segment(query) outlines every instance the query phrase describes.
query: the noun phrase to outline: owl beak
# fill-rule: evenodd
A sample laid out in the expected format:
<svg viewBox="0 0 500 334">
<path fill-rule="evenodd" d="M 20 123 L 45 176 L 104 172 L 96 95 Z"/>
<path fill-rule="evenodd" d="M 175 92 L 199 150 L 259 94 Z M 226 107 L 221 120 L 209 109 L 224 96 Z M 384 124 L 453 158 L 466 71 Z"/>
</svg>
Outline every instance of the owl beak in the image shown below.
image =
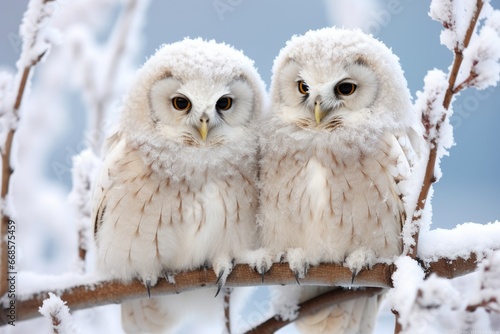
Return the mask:
<svg viewBox="0 0 500 334">
<path fill-rule="evenodd" d="M 316 121 L 318 125 L 320 124 L 321 120 L 324 116 L 324 114 L 322 110 L 321 111 L 320 103 L 316 101 L 314 111 Z"/>
<path fill-rule="evenodd" d="M 208 133 L 208 118 L 204 117 L 203 117 L 201 118 L 200 119 L 201 125 L 199 128 L 199 132 L 201 137 L 203 141 L 205 141 Z"/>
</svg>

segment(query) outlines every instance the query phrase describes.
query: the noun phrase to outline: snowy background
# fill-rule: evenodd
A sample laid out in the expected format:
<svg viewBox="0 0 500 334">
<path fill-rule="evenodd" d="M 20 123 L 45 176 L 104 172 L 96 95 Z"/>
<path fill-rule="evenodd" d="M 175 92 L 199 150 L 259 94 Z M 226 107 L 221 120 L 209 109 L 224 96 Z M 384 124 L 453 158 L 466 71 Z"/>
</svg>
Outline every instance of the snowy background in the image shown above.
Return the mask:
<svg viewBox="0 0 500 334">
<path fill-rule="evenodd" d="M 386 1 L 360 0 L 345 2 L 329 0 L 304 2 L 293 0 L 268 1 L 260 0 L 161 1 L 155 0 L 146 7 L 141 30 L 130 36 L 129 53 L 132 57 L 123 66 L 125 75 L 119 78 L 114 91 L 123 91 L 128 82 L 126 74 L 143 63 L 162 44 L 177 41 L 187 36 L 211 39 L 232 44 L 254 60 L 264 80 L 269 86 L 273 59 L 292 35 L 335 24 L 340 26 L 359 27 L 381 39 L 399 56 L 413 96 L 423 87 L 423 79 L 427 71 L 435 67 L 446 71 L 452 60 L 452 53 L 438 42 L 442 26 L 428 17 L 429 1 L 396 0 Z M 89 121 L 84 109 L 93 98 L 79 88 L 85 76 L 77 62 L 78 54 L 98 53 L 98 47 L 93 50 L 77 50 L 74 57 L 60 57 L 64 62 L 51 63 L 50 58 L 35 69 L 34 88 L 40 81 L 43 85 L 36 96 L 28 97 L 22 116 L 28 120 L 19 131 L 17 174 L 13 176 L 13 194 L 17 210 L 18 232 L 22 242 L 18 247 L 18 268 L 40 273 L 61 274 L 77 264 L 76 253 L 67 252 L 76 242 L 70 208 L 65 200 L 71 187 L 72 156 L 82 150 L 91 135 L 84 133 Z M 496 129 L 500 121 L 500 88 L 496 87 L 481 91 L 467 90 L 453 103 L 454 113 L 451 121 L 457 144 L 441 164 L 443 177 L 434 188 L 433 209 L 433 227 L 450 228 L 464 222 L 486 223 L 500 219 L 500 132 Z M 73 13 L 64 13 L 70 2 L 65 0 L 56 9 L 56 21 L 62 32 L 62 44 L 53 48 L 53 55 L 62 53 L 66 42 L 86 39 L 87 33 L 72 30 L 71 39 L 65 34 L 75 21 L 97 37 L 97 43 L 105 43 L 119 14 L 120 1 L 110 0 L 74 1 Z M 0 6 L 0 68 L 14 71 L 20 51 L 18 28 L 28 0 L 2 2 Z M 92 323 L 105 332 L 114 332 L 120 320 L 110 322 L 94 309 L 76 313 L 80 323 Z M 255 298 L 242 321 L 252 323 L 268 309 L 268 302 Z M 74 77 L 65 89 L 63 98 L 56 101 L 50 99 L 52 87 L 60 87 L 66 76 Z M 382 325 L 391 326 L 392 314 L 382 313 Z M 97 76 L 96 87 L 106 87 L 106 78 Z M 118 314 L 118 306 L 110 306 L 107 312 L 115 318 Z M 86 70 L 99 72 L 99 66 L 108 60 L 104 59 Z M 266 294 L 265 289 L 249 289 L 248 293 Z M 492 6 L 499 8 L 498 0 L 492 0 Z M 386 329 L 380 328 L 378 333 L 386 333 Z M 119 101 L 108 101 L 111 106 Z"/>
</svg>

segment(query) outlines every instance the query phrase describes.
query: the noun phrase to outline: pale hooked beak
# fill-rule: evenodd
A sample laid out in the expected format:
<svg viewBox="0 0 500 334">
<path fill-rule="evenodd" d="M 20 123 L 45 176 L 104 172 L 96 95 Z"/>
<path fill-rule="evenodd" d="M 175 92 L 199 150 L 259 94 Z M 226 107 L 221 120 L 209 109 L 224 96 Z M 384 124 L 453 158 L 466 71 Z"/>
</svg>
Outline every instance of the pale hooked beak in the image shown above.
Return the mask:
<svg viewBox="0 0 500 334">
<path fill-rule="evenodd" d="M 321 120 L 324 116 L 324 114 L 322 110 L 321 109 L 320 104 L 319 102 L 315 102 L 315 106 L 314 111 L 316 121 L 318 125 L 320 124 Z"/>
<path fill-rule="evenodd" d="M 205 141 L 208 133 L 208 124 L 209 120 L 208 117 L 204 116 L 203 115 L 200 119 L 201 125 L 199 128 L 199 132 L 201 137 L 203 141 Z"/>
</svg>

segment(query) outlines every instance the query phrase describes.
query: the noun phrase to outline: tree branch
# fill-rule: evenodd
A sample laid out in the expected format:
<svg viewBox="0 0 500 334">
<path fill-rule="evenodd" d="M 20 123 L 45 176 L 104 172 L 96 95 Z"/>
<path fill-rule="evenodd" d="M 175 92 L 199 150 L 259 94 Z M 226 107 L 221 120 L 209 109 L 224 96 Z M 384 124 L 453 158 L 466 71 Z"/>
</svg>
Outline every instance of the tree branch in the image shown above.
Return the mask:
<svg viewBox="0 0 500 334">
<path fill-rule="evenodd" d="M 370 287 L 361 289 L 351 290 L 340 288 L 332 290 L 299 304 L 299 309 L 297 318 L 292 320 L 281 320 L 274 316 L 253 329 L 246 332 L 246 334 L 272 334 L 274 333 L 283 327 L 299 319 L 316 313 L 325 308 L 344 302 L 354 299 L 366 297 L 371 297 L 382 293 L 385 289 L 373 287 Z"/>
<path fill-rule="evenodd" d="M 418 242 L 419 234 L 419 222 L 424 208 L 427 201 L 429 191 L 436 178 L 434 174 L 437 157 L 437 153 L 439 145 L 440 130 L 447 117 L 447 113 L 443 113 L 442 117 L 438 121 L 435 125 L 436 135 L 430 139 L 430 150 L 423 183 L 418 199 L 414 215 L 411 222 L 416 228 L 413 234 L 413 243 L 409 248 L 408 255 L 413 258 L 417 257 Z M 472 17 L 465 35 L 463 43 L 463 48 L 455 47 L 454 54 L 454 61 L 449 76 L 448 87 L 443 100 L 443 107 L 447 110 L 449 109 L 453 96 L 459 91 L 455 89 L 456 80 L 463 60 L 463 50 L 468 47 L 471 38 L 483 6 L 483 0 L 477 0 L 476 9 Z"/>
<path fill-rule="evenodd" d="M 67 302 L 68 307 L 75 310 L 121 302 L 131 299 L 148 297 L 147 290 L 140 281 L 135 280 L 127 284 L 115 281 L 106 281 L 72 287 L 56 292 L 61 299 Z M 264 278 L 264 284 L 261 276 L 246 264 L 239 264 L 235 266 L 226 283 L 226 287 L 235 287 L 269 285 L 297 285 L 294 273 L 290 269 L 288 263 L 275 263 Z M 150 290 L 153 296 L 179 293 L 204 287 L 211 288 L 216 287 L 216 274 L 211 270 L 200 269 L 177 274 L 175 278 L 175 283 L 170 283 L 163 278 Z M 307 276 L 299 281 L 301 285 L 350 286 L 352 274 L 349 269 L 341 265 L 324 263 L 310 268 Z M 477 257 L 472 254 L 467 259 L 459 258 L 453 260 L 443 259 L 425 265 L 421 262 L 428 274 L 434 273 L 441 277 L 452 278 L 461 276 L 474 271 L 477 266 Z M 377 264 L 371 269 L 362 271 L 355 277 L 354 286 L 388 288 L 393 286 L 391 276 L 396 269 L 394 265 Z M 26 320 L 39 316 L 37 309 L 48 296 L 48 290 L 17 299 L 17 320 Z M 0 325 L 5 325 L 7 322 L 5 309 L 0 316 Z"/>
</svg>

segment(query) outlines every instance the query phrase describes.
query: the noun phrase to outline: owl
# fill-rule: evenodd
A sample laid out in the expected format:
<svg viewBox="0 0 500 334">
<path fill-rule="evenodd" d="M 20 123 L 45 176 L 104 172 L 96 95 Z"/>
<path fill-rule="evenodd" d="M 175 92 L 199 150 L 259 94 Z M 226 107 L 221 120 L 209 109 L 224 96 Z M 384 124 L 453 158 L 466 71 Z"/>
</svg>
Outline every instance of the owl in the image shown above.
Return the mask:
<svg viewBox="0 0 500 334">
<path fill-rule="evenodd" d="M 93 216 L 98 269 L 117 279 L 127 282 L 135 278 L 142 280 L 149 288 L 165 275 L 211 265 L 218 277 L 219 287 L 223 285 L 235 262 L 241 262 L 245 252 L 256 247 L 257 227 L 255 219 L 258 202 L 257 184 L 258 164 L 258 149 L 257 120 L 265 104 L 265 87 L 251 60 L 230 46 L 200 39 L 186 39 L 179 42 L 161 47 L 141 68 L 125 100 L 117 129 L 106 141 L 106 153 L 100 178 L 95 191 Z M 129 301 L 122 304 L 122 321 L 126 332 L 161 332 L 177 317 L 169 300 L 170 296 L 158 298 Z"/>
<path fill-rule="evenodd" d="M 271 111 L 263 122 L 261 138 L 260 205 L 258 217 L 262 245 L 273 254 L 282 254 L 298 277 L 304 277 L 309 266 L 325 262 L 343 264 L 352 270 L 354 277 L 363 267 L 370 267 L 375 263 L 393 259 L 402 252 L 401 232 L 403 223 L 412 213 L 416 200 L 408 191 L 412 184 L 412 173 L 419 161 L 422 140 L 422 128 L 412 108 L 411 97 L 397 57 L 381 42 L 359 31 L 325 28 L 292 38 L 280 52 L 274 63 L 271 87 Z M 298 322 L 297 326 L 307 333 L 369 333 L 373 328 L 379 297 L 368 300 L 361 300 L 344 303 Z M 299 301 L 319 293 L 325 288 L 304 288 Z"/>
</svg>

